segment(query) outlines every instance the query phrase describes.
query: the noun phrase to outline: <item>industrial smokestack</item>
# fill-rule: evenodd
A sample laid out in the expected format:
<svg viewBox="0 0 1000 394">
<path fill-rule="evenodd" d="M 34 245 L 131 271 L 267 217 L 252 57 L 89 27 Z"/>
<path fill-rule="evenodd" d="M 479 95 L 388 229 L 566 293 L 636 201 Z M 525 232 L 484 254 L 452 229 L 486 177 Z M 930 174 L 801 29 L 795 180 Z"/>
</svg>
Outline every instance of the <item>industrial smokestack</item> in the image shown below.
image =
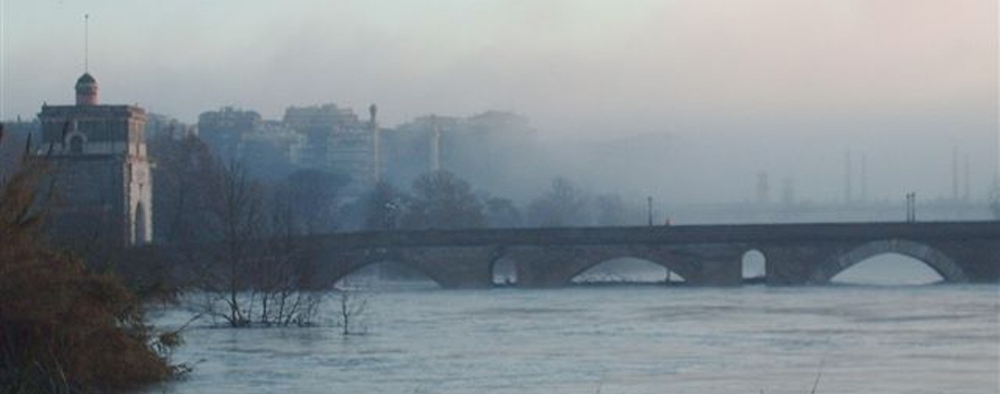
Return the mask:
<svg viewBox="0 0 1000 394">
<path fill-rule="evenodd" d="M 847 150 L 845 157 L 845 203 L 851 203 L 853 194 L 852 187 L 852 162 L 851 151 Z"/>
<path fill-rule="evenodd" d="M 868 194 L 867 163 L 867 154 L 863 152 L 861 157 L 860 178 L 861 176 L 860 183 L 861 192 L 860 201 L 865 203 L 868 199 Z"/>
<path fill-rule="evenodd" d="M 964 185 L 963 200 L 967 201 L 967 202 L 971 200 L 970 163 L 970 159 L 967 153 L 964 157 L 964 177 L 963 181 Z"/>
<path fill-rule="evenodd" d="M 959 199 L 959 174 L 958 153 L 958 149 L 953 147 L 952 164 L 952 199 L 956 201 Z"/>
<path fill-rule="evenodd" d="M 793 178 L 789 177 L 784 177 L 783 181 L 782 200 L 784 205 L 790 206 L 795 204 L 795 195 L 794 182 Z"/>
<path fill-rule="evenodd" d="M 756 199 L 758 204 L 765 204 L 769 203 L 770 198 L 770 194 L 768 178 L 768 174 L 765 172 L 761 172 L 757 174 Z"/>
</svg>

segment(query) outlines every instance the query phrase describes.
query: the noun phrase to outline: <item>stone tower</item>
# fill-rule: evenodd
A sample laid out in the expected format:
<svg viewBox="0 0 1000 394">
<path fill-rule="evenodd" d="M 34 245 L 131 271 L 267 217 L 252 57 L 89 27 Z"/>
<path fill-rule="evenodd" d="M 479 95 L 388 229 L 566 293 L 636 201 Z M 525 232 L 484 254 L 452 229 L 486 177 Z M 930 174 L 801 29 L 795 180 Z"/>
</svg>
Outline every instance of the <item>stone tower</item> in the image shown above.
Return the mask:
<svg viewBox="0 0 1000 394">
<path fill-rule="evenodd" d="M 76 105 L 44 105 L 38 116 L 41 124 L 41 145 L 36 147 L 36 154 L 47 157 L 55 191 L 55 200 L 50 220 L 55 239 L 87 242 L 102 241 L 114 246 L 132 246 L 152 242 L 152 182 L 144 135 L 145 124 L 147 119 L 145 110 L 136 106 L 99 104 L 97 81 L 87 72 L 77 80 L 75 87 Z"/>
</svg>

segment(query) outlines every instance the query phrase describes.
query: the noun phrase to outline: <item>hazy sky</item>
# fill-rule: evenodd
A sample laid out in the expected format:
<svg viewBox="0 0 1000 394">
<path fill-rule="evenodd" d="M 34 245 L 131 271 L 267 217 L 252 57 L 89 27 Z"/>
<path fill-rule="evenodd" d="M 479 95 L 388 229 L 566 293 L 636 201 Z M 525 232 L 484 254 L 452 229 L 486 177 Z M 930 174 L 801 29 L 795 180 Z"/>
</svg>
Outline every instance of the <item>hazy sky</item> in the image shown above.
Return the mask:
<svg viewBox="0 0 1000 394">
<path fill-rule="evenodd" d="M 90 13 L 90 69 L 100 83 L 104 103 L 137 103 L 151 110 L 193 122 L 201 111 L 229 105 L 255 109 L 274 119 L 289 105 L 333 102 L 362 111 L 371 102 L 378 103 L 384 123 L 392 125 L 425 113 L 467 115 L 489 109 L 512 110 L 528 116 L 546 140 L 608 140 L 640 134 L 665 143 L 645 155 L 654 162 L 640 164 L 623 158 L 620 167 L 691 166 L 701 177 L 674 176 L 683 189 L 750 197 L 755 172 L 769 171 L 777 185 L 781 177 L 792 176 L 813 199 L 838 197 L 845 149 L 867 152 L 873 194 L 895 198 L 912 189 L 930 196 L 949 194 L 952 148 L 970 156 L 975 193 L 983 194 L 997 165 L 998 10 L 996 0 L 663 0 L 657 1 L 565 0 L 344 0 L 340 1 L 164 0 L 101 1 L 2 0 L 2 117 L 34 116 L 43 101 L 66 104 L 72 100 L 72 84 L 83 70 L 83 14 Z M 658 151 L 686 159 L 656 162 Z M 659 173 L 635 172 L 636 181 Z"/>
</svg>

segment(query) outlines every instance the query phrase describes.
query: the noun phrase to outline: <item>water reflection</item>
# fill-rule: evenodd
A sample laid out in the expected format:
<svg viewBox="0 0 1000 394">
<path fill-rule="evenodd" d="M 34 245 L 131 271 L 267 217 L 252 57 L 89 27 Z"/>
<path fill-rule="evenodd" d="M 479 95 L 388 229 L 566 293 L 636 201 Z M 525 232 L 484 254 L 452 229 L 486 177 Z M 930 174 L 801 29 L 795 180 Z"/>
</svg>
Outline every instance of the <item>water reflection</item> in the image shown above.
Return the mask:
<svg viewBox="0 0 1000 394">
<path fill-rule="evenodd" d="M 370 301 L 368 334 L 343 337 L 331 321 L 336 304 L 328 301 L 322 326 L 300 329 L 214 329 L 198 326 L 185 333 L 187 344 L 176 353 L 175 361 L 191 363 L 196 370 L 186 379 L 164 388 L 162 392 L 219 394 L 257 392 L 334 393 L 582 393 L 600 391 L 607 393 L 807 392 L 821 362 L 825 365 L 819 392 L 860 393 L 991 392 L 995 389 L 998 358 L 997 286 L 950 285 L 929 287 L 818 287 L 770 288 L 757 286 L 738 288 L 640 287 L 579 288 L 531 291 L 516 289 L 462 291 L 429 289 L 380 291 Z M 160 324 L 179 324 L 187 318 L 183 311 L 171 310 L 156 318 Z"/>
<path fill-rule="evenodd" d="M 941 282 L 944 278 L 924 262 L 908 256 L 894 253 L 886 253 L 865 260 L 852 266 L 838 274 L 831 279 L 831 283 L 840 284 L 876 285 L 882 286 L 895 285 L 920 285 Z"/>
<path fill-rule="evenodd" d="M 575 276 L 572 280 L 572 284 L 620 284 L 665 283 L 679 283 L 684 281 L 683 277 L 665 267 L 646 260 L 631 258 L 617 258 L 600 263 Z"/>
</svg>

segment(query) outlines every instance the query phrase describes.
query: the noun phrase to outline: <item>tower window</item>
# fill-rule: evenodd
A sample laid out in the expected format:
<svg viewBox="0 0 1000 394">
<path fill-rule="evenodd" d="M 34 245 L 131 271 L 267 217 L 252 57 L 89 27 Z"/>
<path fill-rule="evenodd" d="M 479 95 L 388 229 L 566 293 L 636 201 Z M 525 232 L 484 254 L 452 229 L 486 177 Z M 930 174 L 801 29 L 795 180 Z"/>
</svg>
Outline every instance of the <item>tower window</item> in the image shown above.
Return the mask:
<svg viewBox="0 0 1000 394">
<path fill-rule="evenodd" d="M 84 141 L 82 136 L 77 135 L 70 138 L 70 152 L 74 154 L 83 154 L 83 145 Z"/>
</svg>

